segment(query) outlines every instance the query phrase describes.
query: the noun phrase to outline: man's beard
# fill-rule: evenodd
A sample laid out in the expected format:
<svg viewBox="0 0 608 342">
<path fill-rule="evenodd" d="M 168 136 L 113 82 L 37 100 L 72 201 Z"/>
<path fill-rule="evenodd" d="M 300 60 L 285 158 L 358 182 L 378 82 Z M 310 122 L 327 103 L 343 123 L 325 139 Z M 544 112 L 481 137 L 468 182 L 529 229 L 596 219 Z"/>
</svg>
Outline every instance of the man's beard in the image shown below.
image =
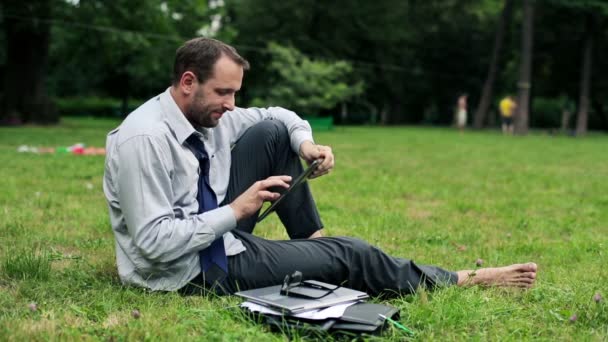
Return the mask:
<svg viewBox="0 0 608 342">
<path fill-rule="evenodd" d="M 201 127 L 210 128 L 214 127 L 218 125 L 219 121 L 214 120 L 210 117 L 213 112 L 221 112 L 221 110 L 215 110 L 210 106 L 204 104 L 204 99 L 202 94 L 196 94 L 196 95 L 192 103 L 186 114 L 189 119 Z"/>
</svg>

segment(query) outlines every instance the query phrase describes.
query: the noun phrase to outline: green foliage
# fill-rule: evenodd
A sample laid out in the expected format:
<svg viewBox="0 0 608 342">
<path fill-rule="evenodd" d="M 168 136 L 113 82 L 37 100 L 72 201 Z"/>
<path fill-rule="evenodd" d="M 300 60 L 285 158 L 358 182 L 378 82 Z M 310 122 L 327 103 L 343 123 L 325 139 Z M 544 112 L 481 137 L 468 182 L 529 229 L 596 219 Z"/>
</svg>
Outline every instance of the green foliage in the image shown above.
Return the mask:
<svg viewBox="0 0 608 342">
<path fill-rule="evenodd" d="M 317 116 L 321 110 L 334 108 L 340 103 L 348 100 L 354 96 L 361 94 L 363 90 L 363 81 L 352 82 L 352 67 L 350 63 L 343 61 L 327 61 L 313 60 L 294 48 L 282 46 L 276 43 L 269 43 L 267 47 L 271 58 L 269 69 L 272 82 L 269 86 L 270 88 L 257 98 L 252 101 L 252 105 L 261 107 L 270 106 L 280 106 L 294 110 L 301 115 L 308 116 Z"/>
<path fill-rule="evenodd" d="M 230 13 L 234 13 L 232 24 L 240 31 L 235 42 L 249 48 L 247 53 L 254 66 L 248 77 L 245 89 L 254 87 L 261 93 L 270 83 L 262 48 L 268 40 L 294 47 L 308 55 L 350 61 L 358 78 L 365 82 L 366 92 L 348 102 L 349 109 L 358 107 L 357 103 L 365 103 L 366 117 L 377 117 L 379 113 L 386 113 L 386 123 L 409 123 L 432 122 L 438 124 L 450 124 L 452 120 L 452 109 L 458 95 L 465 92 L 470 94 L 469 103 L 476 104 L 487 72 L 497 23 L 504 0 L 462 1 L 447 0 L 413 1 L 382 0 L 370 2 L 338 1 L 320 3 L 316 1 L 226 0 Z M 606 2 L 602 0 L 578 1 L 556 0 L 539 0 L 535 22 L 533 83 L 535 96 L 555 97 L 564 92 L 577 100 L 580 82 L 581 33 L 585 12 L 594 12 L 603 24 L 596 28 L 597 46 L 605 46 Z M 515 1 L 513 20 L 507 27 L 496 86 L 497 92 L 514 93 L 517 88 L 519 64 L 521 2 Z M 594 98 L 603 99 L 608 92 L 605 82 L 598 76 L 592 83 Z M 596 70 L 605 70 L 608 61 L 602 49 L 596 49 L 593 65 Z M 428 108 L 434 108 L 432 118 L 423 116 Z M 595 125 L 596 130 L 605 127 Z"/>
<path fill-rule="evenodd" d="M 540 0 L 539 3 L 543 5 L 552 5 L 558 7 L 562 7 L 570 10 L 587 12 L 591 13 L 596 12 L 603 15 L 608 16 L 608 3 L 603 0 L 579 0 L 575 1 L 563 0 Z"/>
<path fill-rule="evenodd" d="M 538 285 L 527 292 L 490 289 L 453 287 L 432 292 L 423 291 L 385 302 L 401 309 L 401 322 L 416 333 L 417 341 L 449 341 L 480 340 L 605 341 L 608 337 L 607 249 L 608 195 L 608 165 L 604 160 L 608 136 L 593 134 L 582 140 L 533 132 L 524 138 L 502 136 L 498 131 L 460 134 L 448 129 L 395 127 L 347 127 L 314 135 L 317 142 L 331 146 L 338 157 L 335 172 L 309 182 L 329 236 L 355 236 L 370 242 L 395 256 L 411 258 L 420 263 L 440 265 L 448 269 L 473 269 L 475 260 L 482 257 L 488 267 L 531 260 L 539 264 Z M 119 124 L 118 120 L 67 118 L 57 127 L 0 128 L 0 172 L 3 183 L 0 195 L 0 308 L 0 340 L 135 340 L 286 341 L 286 335 L 272 332 L 241 314 L 237 297 L 189 297 L 171 293 L 154 293 L 120 285 L 115 264 L 114 239 L 102 190 L 104 157 L 98 156 L 17 153 L 18 145 L 65 146 L 81 141 L 89 146 L 103 146 L 106 133 Z M 26 270 L 27 276 L 8 276 L 4 269 L 14 258 L 23 264 L 24 256 L 40 241 L 40 251 L 52 251 L 51 272 L 46 282 L 29 276 L 38 272 Z M 274 214 L 256 228 L 256 235 L 272 239 L 288 238 L 278 218 Z M 391 327 L 378 340 L 403 341 L 406 337 Z M 592 298 L 598 291 L 605 298 L 597 303 Z M 142 315 L 137 319 L 131 314 L 136 308 Z M 36 302 L 36 312 L 27 307 Z M 568 321 L 576 313 L 577 322 Z"/>
<path fill-rule="evenodd" d="M 215 32 L 208 27 L 214 16 L 222 13 L 223 8 L 210 9 L 205 0 L 181 1 L 142 0 L 130 1 L 121 0 L 111 1 L 90 0 L 67 6 L 57 15 L 60 19 L 53 24 L 53 40 L 51 48 L 51 87 L 56 96 L 74 96 L 95 93 L 99 96 L 111 96 L 120 98 L 133 97 L 148 97 L 158 93 L 169 84 L 175 50 L 186 40 L 195 37 L 200 30 L 226 39 L 235 34 L 234 30 Z"/>
<path fill-rule="evenodd" d="M 93 97 L 80 97 L 62 98 L 54 99 L 59 112 L 64 116 L 83 116 L 106 117 L 123 117 L 136 108 L 141 105 L 141 101 L 133 100 L 129 103 L 127 113 L 121 113 L 121 103 L 120 99 Z"/>
<path fill-rule="evenodd" d="M 356 78 L 365 82 L 365 92 L 362 96 L 353 98 L 350 102 L 366 103 L 367 117 L 384 111 L 388 117 L 388 123 L 411 122 L 421 122 L 424 109 L 434 105 L 441 114 L 440 123 L 451 122 L 451 112 L 458 95 L 463 92 L 471 93 L 481 85 L 481 80 L 486 70 L 485 60 L 489 57 L 493 35 L 495 14 L 501 9 L 499 1 L 427 1 L 421 2 L 386 0 L 369 2 L 341 1 L 327 2 L 303 1 L 240 0 L 227 2 L 228 9 L 235 12 L 233 24 L 239 32 L 234 43 L 261 48 L 270 40 L 285 46 L 292 46 L 308 55 L 333 60 L 351 61 Z M 267 62 L 261 51 L 247 51 L 250 60 L 259 62 L 252 70 L 247 82 L 260 93 L 273 83 L 268 78 Z"/>
<path fill-rule="evenodd" d="M 376 122 L 379 117 L 387 123 L 416 123 L 451 124 L 453 104 L 460 93 L 470 93 L 469 104 L 476 104 L 486 74 L 498 18 L 504 0 L 357 1 L 271 0 L 234 0 L 216 1 L 196 0 L 74 1 L 52 0 L 53 11 L 47 15 L 18 14 L 22 21 L 49 22 L 52 27 L 48 80 L 50 95 L 54 97 L 94 96 L 120 98 L 148 98 L 163 90 L 169 81 L 175 49 L 186 40 L 199 35 L 214 36 L 234 44 L 253 65 L 245 79 L 239 105 L 248 106 L 255 97 L 257 105 L 269 106 L 261 101 L 272 97 L 270 91 L 292 98 L 311 92 L 278 91 L 272 86 L 282 77 L 271 64 L 274 52 L 269 51 L 268 42 L 295 49 L 314 61 L 347 62 L 351 68 L 346 84 L 364 84 L 365 92 L 345 99 L 351 122 Z M 578 101 L 580 80 L 581 46 L 586 18 L 593 17 L 595 44 L 593 70 L 608 69 L 607 43 L 608 2 L 601 0 L 536 0 L 533 81 L 533 95 L 551 99 L 563 93 Z M 521 2 L 515 1 L 513 20 L 507 30 L 496 86 L 497 92 L 514 93 L 517 88 L 519 63 Z M 599 108 L 604 108 L 603 99 L 608 97 L 608 84 L 602 78 L 602 72 L 592 72 L 591 92 L 597 117 L 589 116 L 589 126 L 595 129 L 606 129 L 608 122 Z M 323 98 L 314 94 L 310 104 L 289 100 L 293 104 L 319 108 Z M 0 64 L 6 61 L 6 49 L 0 49 Z M 335 97 L 328 93 L 329 103 L 323 103 L 324 108 L 331 107 Z M 0 32 L 0 44 L 5 45 L 4 32 Z M 1 15 L 11 15 L 6 5 Z M 0 65 L 0 76 L 6 70 Z M 332 87 L 340 94 L 341 87 Z M 305 89 L 301 83 L 295 89 Z"/>
<path fill-rule="evenodd" d="M 532 109 L 530 116 L 530 122 L 533 127 L 550 128 L 559 128 L 561 125 L 561 119 L 564 108 L 564 104 L 562 99 L 536 97 L 533 98 Z M 572 117 L 574 114 L 572 111 L 571 113 Z"/>
</svg>

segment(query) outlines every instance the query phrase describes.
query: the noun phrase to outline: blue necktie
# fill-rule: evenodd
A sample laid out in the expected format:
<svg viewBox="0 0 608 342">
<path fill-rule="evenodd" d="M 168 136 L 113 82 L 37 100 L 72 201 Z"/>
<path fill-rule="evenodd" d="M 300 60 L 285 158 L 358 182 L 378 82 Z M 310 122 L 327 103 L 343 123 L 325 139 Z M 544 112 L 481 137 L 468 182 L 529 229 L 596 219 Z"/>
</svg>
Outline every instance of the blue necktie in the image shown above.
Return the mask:
<svg viewBox="0 0 608 342">
<path fill-rule="evenodd" d="M 186 141 L 190 144 L 196 157 L 199 162 L 200 171 L 198 183 L 198 193 L 197 198 L 199 205 L 198 213 L 203 213 L 210 210 L 218 208 L 217 198 L 213 190 L 210 185 L 209 176 L 210 160 L 203 143 L 196 135 L 192 134 Z M 213 241 L 210 246 L 200 251 L 200 259 L 202 272 L 205 272 L 205 277 L 206 281 L 212 284 L 215 282 L 222 282 L 228 273 L 228 265 L 222 236 Z"/>
</svg>

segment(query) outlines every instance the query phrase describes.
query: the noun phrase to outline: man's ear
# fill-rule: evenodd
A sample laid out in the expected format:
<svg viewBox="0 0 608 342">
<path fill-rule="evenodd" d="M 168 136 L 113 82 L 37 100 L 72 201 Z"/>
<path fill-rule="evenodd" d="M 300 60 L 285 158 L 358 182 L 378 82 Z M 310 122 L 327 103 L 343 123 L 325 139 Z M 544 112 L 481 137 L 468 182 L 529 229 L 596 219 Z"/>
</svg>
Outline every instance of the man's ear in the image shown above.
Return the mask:
<svg viewBox="0 0 608 342">
<path fill-rule="evenodd" d="M 189 71 L 187 71 L 182 74 L 180 81 L 180 88 L 183 93 L 187 96 L 191 94 L 195 91 L 197 83 L 197 79 L 193 72 Z"/>
</svg>

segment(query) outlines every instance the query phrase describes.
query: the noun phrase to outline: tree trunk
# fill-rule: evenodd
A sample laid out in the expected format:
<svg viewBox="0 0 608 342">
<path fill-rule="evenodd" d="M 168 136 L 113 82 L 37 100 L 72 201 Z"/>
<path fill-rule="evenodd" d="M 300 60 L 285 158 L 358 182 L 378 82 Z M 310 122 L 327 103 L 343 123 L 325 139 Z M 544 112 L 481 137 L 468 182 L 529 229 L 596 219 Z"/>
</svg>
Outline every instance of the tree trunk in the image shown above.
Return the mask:
<svg viewBox="0 0 608 342">
<path fill-rule="evenodd" d="M 532 52 L 533 48 L 534 10 L 533 0 L 523 0 L 523 7 L 522 40 L 521 62 L 520 69 L 520 78 L 518 84 L 519 91 L 517 113 L 515 120 L 515 131 L 517 134 L 524 135 L 528 133 L 529 123 L 530 92 L 531 84 Z"/>
<path fill-rule="evenodd" d="M 396 97 L 392 99 L 390 106 L 390 110 L 388 113 L 388 120 L 387 120 L 389 125 L 393 125 L 402 124 L 405 120 L 404 109 L 403 111 L 404 106 L 402 100 Z"/>
<path fill-rule="evenodd" d="M 385 102 L 380 112 L 380 125 L 382 125 L 384 126 L 389 124 L 389 119 L 390 113 L 389 115 L 390 110 L 388 102 Z"/>
<path fill-rule="evenodd" d="M 0 109 L 0 123 L 7 124 L 39 123 L 44 124 L 56 123 L 60 119 L 47 93 L 46 80 L 50 38 L 50 24 L 48 20 L 51 16 L 52 5 L 50 0 L 43 0 L 29 1 L 25 6 L 22 1 L 9 0 L 4 2 L 4 23 L 6 50 L 6 61 L 3 88 L 3 99 Z"/>
<path fill-rule="evenodd" d="M 496 127 L 496 113 L 494 110 L 490 110 L 487 122 L 488 122 L 488 126 L 492 128 Z"/>
<path fill-rule="evenodd" d="M 577 118 L 576 135 L 584 135 L 587 133 L 590 90 L 593 41 L 593 18 L 592 14 L 588 14 L 586 20 L 586 26 L 583 51 L 581 73 L 580 94 Z"/>
<path fill-rule="evenodd" d="M 562 111 L 561 126 L 560 130 L 563 132 L 567 132 L 569 127 L 569 123 L 571 114 L 570 110 L 567 109 L 563 109 Z"/>
<path fill-rule="evenodd" d="M 595 114 L 597 114 L 597 117 L 600 118 L 602 123 L 600 129 L 604 130 L 608 130 L 608 113 L 605 113 L 602 101 L 601 101 L 596 98 L 591 101 L 591 106 L 593 109 Z"/>
<path fill-rule="evenodd" d="M 492 55 L 487 77 L 482 90 L 482 94 L 474 116 L 474 128 L 479 129 L 483 127 L 491 101 L 493 93 L 493 87 L 497 72 L 498 65 L 500 60 L 500 53 L 503 44 L 507 24 L 510 20 L 513 4 L 513 0 L 506 0 L 499 21 L 496 33 Z"/>
</svg>

